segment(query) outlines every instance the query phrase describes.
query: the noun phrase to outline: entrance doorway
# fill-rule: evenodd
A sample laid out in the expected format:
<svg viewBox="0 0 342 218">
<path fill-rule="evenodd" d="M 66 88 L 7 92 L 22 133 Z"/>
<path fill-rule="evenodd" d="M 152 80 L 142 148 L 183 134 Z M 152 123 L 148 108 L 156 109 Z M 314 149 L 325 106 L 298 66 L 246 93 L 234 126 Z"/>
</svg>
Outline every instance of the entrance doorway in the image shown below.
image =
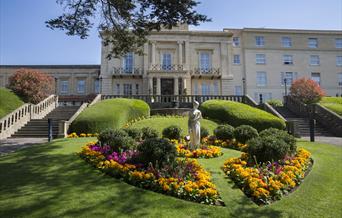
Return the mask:
<svg viewBox="0 0 342 218">
<path fill-rule="evenodd" d="M 161 95 L 174 95 L 174 79 L 161 79 Z"/>
</svg>

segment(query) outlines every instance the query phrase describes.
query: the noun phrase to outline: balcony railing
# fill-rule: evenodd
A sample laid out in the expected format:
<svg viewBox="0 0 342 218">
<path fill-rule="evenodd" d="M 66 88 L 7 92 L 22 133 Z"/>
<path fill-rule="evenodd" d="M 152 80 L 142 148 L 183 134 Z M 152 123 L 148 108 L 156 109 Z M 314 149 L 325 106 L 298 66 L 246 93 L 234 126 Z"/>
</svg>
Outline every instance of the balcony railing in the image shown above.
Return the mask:
<svg viewBox="0 0 342 218">
<path fill-rule="evenodd" d="M 178 64 L 168 65 L 157 64 L 153 64 L 152 66 L 151 64 L 150 71 L 183 71 L 184 69 L 183 70 L 183 65 Z"/>
<path fill-rule="evenodd" d="M 209 68 L 205 69 L 199 68 L 195 68 L 191 71 L 191 75 L 194 76 L 221 76 L 221 73 L 220 68 Z"/>
<path fill-rule="evenodd" d="M 113 75 L 120 75 L 127 76 L 138 75 L 142 75 L 142 70 L 139 68 L 126 68 L 118 67 L 114 67 L 113 70 Z"/>
</svg>

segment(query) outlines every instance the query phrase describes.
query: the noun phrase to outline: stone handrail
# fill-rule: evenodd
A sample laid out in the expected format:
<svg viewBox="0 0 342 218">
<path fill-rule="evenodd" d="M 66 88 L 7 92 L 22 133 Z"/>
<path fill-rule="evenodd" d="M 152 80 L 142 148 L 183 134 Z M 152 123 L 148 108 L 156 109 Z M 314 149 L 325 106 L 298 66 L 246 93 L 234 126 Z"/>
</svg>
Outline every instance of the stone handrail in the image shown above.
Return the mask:
<svg viewBox="0 0 342 218">
<path fill-rule="evenodd" d="M 272 114 L 286 122 L 287 120 L 279 113 L 269 104 L 266 102 L 260 105 L 261 109 L 262 109 L 267 112 Z"/>
<path fill-rule="evenodd" d="M 91 106 L 96 103 L 100 101 L 101 101 L 102 97 L 101 93 L 100 95 L 99 93 L 92 101 L 88 106 L 88 107 Z"/>
<path fill-rule="evenodd" d="M 247 104 L 253 107 L 257 107 L 258 105 L 249 95 L 245 95 L 244 97 L 243 95 L 243 103 Z"/>
<path fill-rule="evenodd" d="M 284 104 L 289 110 L 298 115 L 305 116 L 303 117 L 308 117 L 309 115 L 309 111 L 308 106 L 304 103 L 297 100 L 290 96 L 284 96 Z"/>
<path fill-rule="evenodd" d="M 312 107 L 314 108 L 309 111 L 313 111 L 314 113 L 314 117 L 318 122 L 337 136 L 342 137 L 342 116 L 339 115 L 323 106 L 319 104 L 314 104 Z"/>
<path fill-rule="evenodd" d="M 83 110 L 89 106 L 91 104 L 85 103 L 84 102 L 70 119 L 66 121 L 64 120 L 60 121 L 58 127 L 58 136 L 61 137 L 66 137 L 68 134 L 69 129 L 71 124 Z"/>
<path fill-rule="evenodd" d="M 50 95 L 50 96 L 42 101 L 36 105 L 32 105 L 31 118 L 32 119 L 41 119 L 44 117 L 58 106 L 58 96 L 54 95 Z"/>
<path fill-rule="evenodd" d="M 11 136 L 14 133 L 20 128 L 26 124 L 31 118 L 31 104 L 25 104 L 23 105 L 1 119 L 0 120 L 0 139 L 4 139 Z"/>
</svg>

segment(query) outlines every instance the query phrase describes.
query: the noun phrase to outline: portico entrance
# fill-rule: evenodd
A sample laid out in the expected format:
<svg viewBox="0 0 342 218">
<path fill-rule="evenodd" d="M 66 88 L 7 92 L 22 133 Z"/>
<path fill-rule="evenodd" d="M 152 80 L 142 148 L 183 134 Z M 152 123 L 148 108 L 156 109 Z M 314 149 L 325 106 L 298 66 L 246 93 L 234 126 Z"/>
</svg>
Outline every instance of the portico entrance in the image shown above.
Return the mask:
<svg viewBox="0 0 342 218">
<path fill-rule="evenodd" d="M 161 81 L 161 95 L 174 95 L 174 79 L 172 78 L 162 78 Z"/>
</svg>

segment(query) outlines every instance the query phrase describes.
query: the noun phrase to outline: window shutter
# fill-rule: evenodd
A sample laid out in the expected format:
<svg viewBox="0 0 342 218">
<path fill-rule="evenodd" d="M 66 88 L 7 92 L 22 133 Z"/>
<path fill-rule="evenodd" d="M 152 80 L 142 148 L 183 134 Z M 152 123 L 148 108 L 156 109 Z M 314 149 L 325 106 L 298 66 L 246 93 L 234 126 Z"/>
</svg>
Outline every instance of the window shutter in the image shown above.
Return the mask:
<svg viewBox="0 0 342 218">
<path fill-rule="evenodd" d="M 284 81 L 285 77 L 284 72 L 281 72 L 281 85 L 284 85 Z"/>
</svg>

